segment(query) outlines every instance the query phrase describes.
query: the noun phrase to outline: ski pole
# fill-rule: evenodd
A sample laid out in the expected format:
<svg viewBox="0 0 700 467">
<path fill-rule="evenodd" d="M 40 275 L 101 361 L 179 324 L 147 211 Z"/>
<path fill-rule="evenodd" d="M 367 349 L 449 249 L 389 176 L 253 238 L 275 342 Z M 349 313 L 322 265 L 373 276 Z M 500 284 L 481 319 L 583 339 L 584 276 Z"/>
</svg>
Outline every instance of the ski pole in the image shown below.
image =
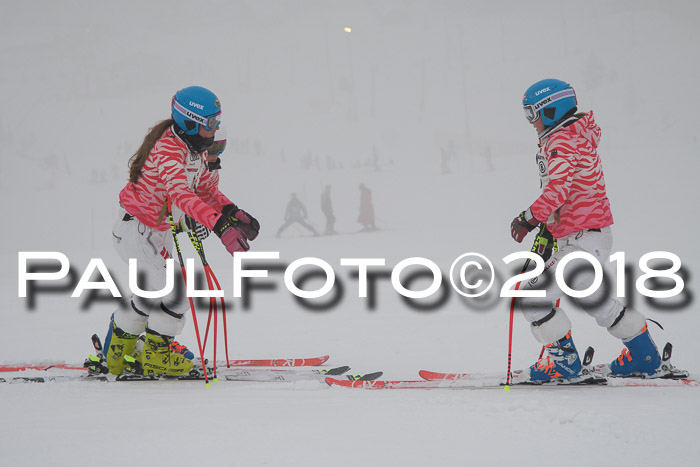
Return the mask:
<svg viewBox="0 0 700 467">
<path fill-rule="evenodd" d="M 510 385 L 512 377 L 511 367 L 512 359 L 512 349 L 513 333 L 514 313 L 515 307 L 516 297 L 512 297 L 511 302 L 510 308 L 509 329 L 508 352 L 507 365 L 507 369 L 506 386 Z M 528 258 L 525 263 L 520 273 L 521 274 L 525 273 L 530 263 L 530 259 Z M 517 282 L 514 290 L 518 290 L 521 282 Z"/>
<path fill-rule="evenodd" d="M 188 236 L 199 256 L 205 270 L 205 274 L 208 290 L 214 290 L 212 281 L 209 273 L 208 264 L 204 255 L 202 243 L 196 235 L 196 233 L 188 232 Z M 215 297 L 210 297 L 209 312 L 204 339 L 202 346 L 202 352 L 204 353 L 208 339 L 209 328 L 213 314 L 214 322 L 214 327 L 216 331 L 217 324 L 217 307 Z M 213 343 L 213 377 L 215 381 L 217 378 L 217 367 L 216 363 L 217 351 L 217 336 L 215 331 Z"/>
<path fill-rule="evenodd" d="M 227 328 L 227 324 L 225 302 L 224 297 L 221 297 L 222 317 L 222 321 L 224 329 L 224 334 L 225 352 L 227 369 L 231 366 L 229 358 L 228 343 L 227 334 L 228 336 Z M 222 290 L 218 280 L 209 266 L 209 271 L 214 282 L 219 290 Z"/>
<path fill-rule="evenodd" d="M 199 255 L 204 268 L 207 281 L 210 290 L 222 290 L 219 282 L 208 262 L 205 255 L 203 245 L 201 241 L 196 234 L 196 232 L 192 233 L 188 232 L 191 241 Z M 229 353 L 228 348 L 226 309 L 224 297 L 221 297 L 221 302 L 223 329 L 224 334 L 225 352 L 227 367 L 230 367 Z M 209 324 L 213 310 L 214 318 L 215 335 L 214 339 L 215 353 L 216 355 L 216 344 L 217 346 L 216 331 L 217 325 L 216 321 L 217 317 L 217 306 L 215 297 L 210 297 L 210 312 L 208 320 L 206 333 L 208 334 Z M 205 334 L 205 346 L 207 339 Z M 213 288 L 215 283 L 216 289 Z"/>
<path fill-rule="evenodd" d="M 185 285 L 187 284 L 187 280 L 186 271 L 179 243 L 177 239 L 177 231 L 172 214 L 172 203 L 170 197 L 168 197 L 167 205 L 168 211 L 168 216 L 171 227 L 174 243 L 181 268 Z M 205 379 L 205 387 L 210 387 L 203 353 L 203 349 L 200 337 L 196 313 L 192 297 L 188 297 L 189 302 L 192 314 L 195 331 L 203 370 L 203 374 Z"/>
<path fill-rule="evenodd" d="M 203 345 L 205 352 L 206 350 L 206 345 L 208 341 L 208 337 L 211 321 L 212 316 L 214 309 L 213 303 L 212 302 L 212 298 L 214 297 L 210 297 L 209 310 L 206 327 L 205 329 L 205 333 Z"/>
<path fill-rule="evenodd" d="M 512 351 L 513 329 L 515 305 L 517 297 L 512 297 L 510 306 L 509 329 L 508 352 L 507 367 L 506 386 L 510 385 L 512 378 L 511 366 L 512 362 Z M 532 252 L 536 252 L 540 236 L 546 227 L 546 225 L 541 223 L 540 231 L 537 236 L 530 251 Z M 525 273 L 530 263 L 530 259 L 528 257 L 520 273 L 521 275 Z M 519 290 L 521 282 L 517 282 L 514 289 L 515 291 Z"/>
</svg>

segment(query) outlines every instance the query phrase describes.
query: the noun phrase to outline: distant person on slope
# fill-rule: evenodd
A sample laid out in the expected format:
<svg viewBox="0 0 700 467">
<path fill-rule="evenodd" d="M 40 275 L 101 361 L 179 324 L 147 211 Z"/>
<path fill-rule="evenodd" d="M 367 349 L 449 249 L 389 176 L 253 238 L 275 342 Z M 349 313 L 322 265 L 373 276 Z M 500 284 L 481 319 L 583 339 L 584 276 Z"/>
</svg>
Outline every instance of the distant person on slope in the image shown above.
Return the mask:
<svg viewBox="0 0 700 467">
<path fill-rule="evenodd" d="M 565 82 L 553 79 L 545 79 L 534 84 L 526 90 L 522 101 L 526 117 L 538 134 L 539 151 L 536 157 L 543 193 L 511 222 L 511 234 L 519 244 L 528 233 L 542 222 L 557 240 L 559 250 L 545 260 L 545 274 L 550 280 L 538 280 L 544 277 L 535 278 L 523 286 L 521 290 L 534 290 L 538 285 L 547 284 L 538 289 L 547 291 L 544 298 L 518 298 L 516 303 L 530 325 L 534 337 L 546 347 L 548 355 L 529 368 L 529 377 L 531 381 L 570 380 L 579 377 L 582 365 L 572 338 L 571 322 L 563 310 L 554 306 L 556 300 L 565 295 L 554 279 L 555 271 L 564 256 L 574 252 L 585 252 L 591 254 L 602 264 L 607 263 L 612 247 L 611 225 L 613 221 L 600 159 L 597 151 L 601 130 L 595 122 L 593 112 L 577 113 L 577 99 L 573 88 Z M 639 311 L 624 306 L 620 301 L 607 297 L 605 287 L 600 286 L 591 296 L 576 299 L 580 306 L 613 336 L 621 340 L 625 347 L 620 357 L 612 362 L 603 372 L 612 376 L 632 376 L 655 377 L 662 376 L 660 355 L 648 331 L 645 317 Z M 570 274 L 575 268 L 569 267 L 565 276 L 566 282 L 573 290 L 586 290 L 593 282 L 593 273 L 589 270 Z"/>
<path fill-rule="evenodd" d="M 335 235 L 336 233 L 334 226 L 335 226 L 336 218 L 334 214 L 333 205 L 331 195 L 331 185 L 326 185 L 321 195 L 321 210 L 326 218 L 326 222 L 325 226 L 324 235 Z"/>
<path fill-rule="evenodd" d="M 358 187 L 360 191 L 360 205 L 358 221 L 363 227 L 362 231 L 369 231 L 376 230 L 375 217 L 374 209 L 372 199 L 372 191 L 362 183 Z"/>
<path fill-rule="evenodd" d="M 315 228 L 307 222 L 307 211 L 305 206 L 298 197 L 296 193 L 291 193 L 289 202 L 286 207 L 285 214 L 285 221 L 278 229 L 276 235 L 278 237 L 291 225 L 296 223 L 300 225 L 311 232 L 314 236 L 318 236 L 319 234 Z"/>
<path fill-rule="evenodd" d="M 249 250 L 248 241 L 257 237 L 260 225 L 255 218 L 240 209 L 218 190 L 215 172 L 208 169 L 207 150 L 216 140 L 215 135 L 220 123 L 221 107 L 218 99 L 210 90 L 194 85 L 180 90 L 172 98 L 171 117 L 153 126 L 130 161 L 129 181 L 119 195 L 120 208 L 113 227 L 113 242 L 122 260 L 137 259 L 139 272 L 143 273 L 145 283 L 138 283 L 141 290 L 156 291 L 163 289 L 166 283 L 166 260 L 172 257 L 171 251 L 173 240 L 167 214 L 169 197 L 172 202 L 174 222 L 179 223 L 193 219 L 217 234 L 230 254 Z M 182 331 L 189 306 L 188 299 L 173 292 L 159 299 L 147 299 L 133 295 L 128 309 L 115 311 L 111 318 L 104 348 L 109 373 L 120 374 L 125 370 L 124 356 L 133 355 L 138 336 L 145 331 L 145 343 L 140 359 L 145 374 L 174 376 L 188 373 L 193 367 L 193 353 L 175 341 L 174 337 Z M 174 266 L 176 284 L 183 283 L 180 267 Z"/>
</svg>

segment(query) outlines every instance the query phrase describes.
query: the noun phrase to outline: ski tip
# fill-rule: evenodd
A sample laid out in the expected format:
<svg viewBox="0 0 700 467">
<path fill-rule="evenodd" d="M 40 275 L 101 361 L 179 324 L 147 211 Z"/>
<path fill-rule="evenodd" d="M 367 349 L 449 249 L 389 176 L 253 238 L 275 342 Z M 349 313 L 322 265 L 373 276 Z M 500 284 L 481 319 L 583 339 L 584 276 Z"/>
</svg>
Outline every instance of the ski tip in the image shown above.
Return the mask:
<svg viewBox="0 0 700 467">
<path fill-rule="evenodd" d="M 263 366 L 319 366 L 327 362 L 329 358 L 329 355 L 325 355 L 320 357 L 305 358 L 299 359 L 281 359 L 272 361 L 272 365 L 260 365 Z"/>
<path fill-rule="evenodd" d="M 469 379 L 471 378 L 470 374 L 466 373 L 443 373 L 424 370 L 420 370 L 419 373 L 420 377 L 428 381 L 452 381 Z"/>
<path fill-rule="evenodd" d="M 373 381 L 379 378 L 383 375 L 382 370 L 377 372 L 362 374 L 350 375 L 346 375 L 346 378 L 351 381 Z"/>
<path fill-rule="evenodd" d="M 326 377 L 326 383 L 330 386 L 336 386 L 350 388 L 375 389 L 380 389 L 384 387 L 386 381 L 364 380 L 340 380 L 330 377 Z"/>
<path fill-rule="evenodd" d="M 349 371 L 350 370 L 350 366 L 342 366 L 340 367 L 333 368 L 326 370 L 318 370 L 323 374 L 329 376 L 336 376 L 341 375 Z"/>
<path fill-rule="evenodd" d="M 355 381 L 347 380 L 342 380 L 336 379 L 332 377 L 326 377 L 325 379 L 326 383 L 330 386 L 352 387 L 354 387 L 352 383 L 355 383 Z"/>
<path fill-rule="evenodd" d="M 455 379 L 455 376 L 459 376 L 453 373 L 443 373 L 431 371 L 424 370 L 420 370 L 418 373 L 421 378 L 428 381 L 443 380 L 448 380 Z"/>
<path fill-rule="evenodd" d="M 377 371 L 379 372 L 375 372 L 362 375 L 359 379 L 359 381 L 373 381 L 379 379 L 382 375 L 383 377 L 383 371 Z"/>
<path fill-rule="evenodd" d="M 333 386 L 337 384 L 338 380 L 337 380 L 334 378 L 330 377 L 326 377 L 325 380 L 326 384 L 329 386 Z"/>
</svg>

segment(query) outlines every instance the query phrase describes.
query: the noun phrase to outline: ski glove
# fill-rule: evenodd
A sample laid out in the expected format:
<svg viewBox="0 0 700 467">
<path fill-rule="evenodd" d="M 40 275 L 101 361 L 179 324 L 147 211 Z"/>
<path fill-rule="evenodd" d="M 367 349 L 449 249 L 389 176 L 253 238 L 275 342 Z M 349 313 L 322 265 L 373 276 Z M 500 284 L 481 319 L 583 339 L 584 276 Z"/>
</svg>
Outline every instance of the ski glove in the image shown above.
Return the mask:
<svg viewBox="0 0 700 467">
<path fill-rule="evenodd" d="M 176 228 L 178 233 L 183 232 L 190 232 L 194 233 L 199 240 L 204 240 L 209 236 L 210 230 L 205 226 L 201 224 L 191 217 L 186 214 Z"/>
<path fill-rule="evenodd" d="M 221 215 L 214 227 L 213 232 L 219 237 L 229 253 L 241 252 L 248 251 L 250 248 L 244 234 L 238 230 L 236 224 L 227 216 Z"/>
<path fill-rule="evenodd" d="M 553 252 L 557 251 L 557 243 L 550 231 L 546 227 L 542 222 L 541 227 L 533 246 L 533 251 L 541 257 L 546 262 L 552 256 Z"/>
<path fill-rule="evenodd" d="M 514 219 L 511 224 L 511 236 L 516 242 L 521 243 L 525 236 L 537 226 L 539 222 L 532 214 L 532 213 L 529 207 L 527 210 L 520 213 L 519 216 Z"/>
<path fill-rule="evenodd" d="M 260 228 L 259 222 L 251 215 L 234 204 L 230 204 L 223 207 L 222 212 L 222 216 L 225 216 L 231 219 L 238 229 L 238 230 L 242 232 L 248 240 L 252 241 L 258 236 Z"/>
</svg>

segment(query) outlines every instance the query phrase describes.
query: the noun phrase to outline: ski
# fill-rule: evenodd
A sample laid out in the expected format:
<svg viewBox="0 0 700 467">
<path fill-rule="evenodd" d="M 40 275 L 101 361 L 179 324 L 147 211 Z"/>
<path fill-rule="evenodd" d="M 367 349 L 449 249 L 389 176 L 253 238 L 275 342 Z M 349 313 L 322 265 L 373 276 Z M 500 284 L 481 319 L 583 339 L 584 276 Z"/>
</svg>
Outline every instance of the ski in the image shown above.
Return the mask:
<svg viewBox="0 0 700 467">
<path fill-rule="evenodd" d="M 220 369 L 216 378 L 220 381 L 277 382 L 315 381 L 323 381 L 325 377 L 333 376 L 338 377 L 343 376 L 350 381 L 366 381 L 379 378 L 384 373 L 378 372 L 363 374 L 345 374 L 351 369 L 347 365 L 335 368 L 321 369 L 275 369 L 271 368 L 249 369 Z M 127 373 L 118 376 L 108 375 L 74 374 L 52 374 L 37 376 L 21 376 L 0 378 L 0 383 L 35 383 L 84 381 L 89 382 L 134 382 L 163 381 L 204 381 L 203 373 L 195 371 L 193 374 L 174 377 L 161 377 Z"/>
<path fill-rule="evenodd" d="M 444 373 L 425 370 L 420 370 L 418 375 L 422 378 L 427 381 L 460 381 L 473 379 L 475 375 L 470 373 Z"/>
<path fill-rule="evenodd" d="M 655 379 L 688 380 L 689 376 L 688 371 L 679 369 L 672 365 L 670 361 L 672 354 L 673 347 L 671 343 L 667 342 L 664 347 L 661 357 L 661 365 L 654 374 L 649 375 L 641 374 L 633 374 L 626 376 L 617 376 L 611 375 L 610 364 L 604 364 L 596 365 L 594 368 L 595 373 L 610 379 L 623 379 L 632 378 Z"/>
<path fill-rule="evenodd" d="M 212 380 L 262 382 L 291 382 L 313 380 L 323 381 L 326 376 L 342 376 L 351 369 L 348 365 L 334 368 L 322 369 L 281 369 L 269 368 L 247 369 L 218 369 L 215 376 L 212 369 L 208 368 L 207 373 Z M 196 380 L 205 381 L 202 371 L 195 370 L 190 374 L 177 377 L 149 376 L 137 373 L 126 373 L 116 377 L 116 381 L 148 381 L 171 380 Z M 362 379 L 368 375 L 344 375 L 350 379 Z M 381 376 L 380 372 L 375 379 Z"/>
<path fill-rule="evenodd" d="M 74 364 L 58 363 L 21 363 L 19 364 L 14 364 L 0 365 L 0 372 L 14 372 L 30 370 L 35 370 L 46 371 L 52 369 L 75 370 L 86 370 L 83 366 L 78 366 Z"/>
<path fill-rule="evenodd" d="M 592 366 L 591 364 L 594 352 L 593 348 L 589 347 L 584 354 L 582 376 L 578 381 L 558 381 L 556 385 L 589 384 L 593 383 L 610 386 L 643 387 L 652 387 L 698 385 L 697 381 L 689 379 L 689 373 L 673 366 L 670 362 L 673 347 L 671 343 L 666 343 L 662 353 L 662 364 L 658 372 L 653 375 L 633 375 L 629 377 L 615 377 L 610 375 L 610 369 L 608 364 Z M 474 373 L 445 373 L 423 370 L 418 373 L 425 381 L 435 381 L 454 382 L 471 381 L 477 379 L 482 379 L 486 376 Z M 517 381 L 523 374 L 522 370 L 513 373 L 513 384 L 539 385 L 527 380 Z M 677 382 L 663 382 L 663 380 Z"/>
<path fill-rule="evenodd" d="M 276 371 L 259 373 L 252 370 L 242 370 L 234 374 L 226 374 L 224 377 L 229 381 L 246 381 L 269 382 L 292 382 L 306 380 L 313 380 L 324 381 L 331 373 L 319 370 L 314 370 L 310 373 L 299 373 L 282 370 Z M 348 381 L 369 381 L 377 379 L 383 375 L 383 371 L 364 374 L 354 374 L 344 375 Z"/>
<path fill-rule="evenodd" d="M 589 384 L 601 384 L 605 382 L 605 377 L 595 372 L 591 364 L 594 355 L 594 351 L 593 347 L 588 347 L 585 352 L 582 361 L 582 365 L 581 376 L 573 380 L 565 380 L 555 381 L 560 385 Z M 497 380 L 495 377 L 473 373 L 445 373 L 423 370 L 419 370 L 419 376 L 427 381 L 438 381 L 457 382 L 488 378 L 492 380 Z M 517 370 L 511 374 L 511 384 L 527 384 L 534 385 L 543 384 L 540 382 L 534 382 L 529 379 L 529 373 L 526 373 L 522 370 Z"/>
<path fill-rule="evenodd" d="M 330 386 L 365 389 L 506 389 L 506 385 L 496 376 L 483 376 L 469 375 L 469 378 L 455 379 L 448 378 L 429 380 L 389 380 L 355 381 L 341 380 L 330 377 L 326 377 L 326 383 Z M 529 381 L 512 382 L 508 387 L 541 387 L 605 385 L 606 379 L 590 375 L 574 381 L 555 381 L 543 383 L 536 383 Z M 429 373 L 438 374 L 433 372 L 423 372 Z"/>
<path fill-rule="evenodd" d="M 470 390 L 485 389 L 498 389 L 502 390 L 518 388 L 544 389 L 551 388 L 615 387 L 677 387 L 700 386 L 698 381 L 690 379 L 679 380 L 667 379 L 619 378 L 611 378 L 606 380 L 590 379 L 572 383 L 550 382 L 545 383 L 517 382 L 507 386 L 501 383 L 485 380 L 481 381 L 477 380 L 392 380 L 356 381 L 343 380 L 327 377 L 325 382 L 330 386 L 360 389 L 454 389 Z"/>
<path fill-rule="evenodd" d="M 242 360 L 230 360 L 230 367 L 245 367 L 249 366 L 270 367 L 295 367 L 320 366 L 328 360 L 330 356 L 326 355 L 325 356 L 306 358 L 266 359 Z M 28 363 L 8 364 L 0 365 L 0 372 L 13 372 L 31 370 L 47 371 L 52 369 L 73 370 L 86 370 L 85 366 L 74 364 L 69 364 L 61 362 L 38 362 L 36 363 Z M 220 368 L 227 368 L 226 361 L 218 361 L 216 365 Z"/>
<path fill-rule="evenodd" d="M 85 374 L 78 375 L 74 374 L 73 375 L 29 376 L 7 377 L 0 377 L 0 383 L 8 383 L 12 384 L 17 383 L 38 383 L 61 382 L 74 382 L 79 381 L 102 382 L 115 381 L 106 376 L 96 376 Z"/>
<path fill-rule="evenodd" d="M 289 367 L 312 366 L 318 366 L 324 364 L 329 358 L 328 354 L 320 357 L 302 358 L 278 359 L 239 360 L 230 360 L 230 366 L 250 366 Z M 226 361 L 217 362 L 217 365 L 222 367 L 226 366 Z"/>
<path fill-rule="evenodd" d="M 419 375 L 423 380 L 430 381 L 463 382 L 461 381 L 473 381 L 489 379 L 493 380 L 498 378 L 496 376 L 473 373 L 443 373 L 424 370 L 420 370 Z M 567 380 L 555 381 L 559 385 L 594 384 L 602 384 L 607 381 L 605 377 L 589 369 L 588 372 L 583 373 L 582 377 L 573 380 L 565 381 Z M 519 384 L 522 385 L 540 385 L 544 383 L 535 382 L 525 379 L 520 380 L 518 379 L 523 373 L 521 369 L 513 373 L 513 379 L 511 385 Z"/>
</svg>

